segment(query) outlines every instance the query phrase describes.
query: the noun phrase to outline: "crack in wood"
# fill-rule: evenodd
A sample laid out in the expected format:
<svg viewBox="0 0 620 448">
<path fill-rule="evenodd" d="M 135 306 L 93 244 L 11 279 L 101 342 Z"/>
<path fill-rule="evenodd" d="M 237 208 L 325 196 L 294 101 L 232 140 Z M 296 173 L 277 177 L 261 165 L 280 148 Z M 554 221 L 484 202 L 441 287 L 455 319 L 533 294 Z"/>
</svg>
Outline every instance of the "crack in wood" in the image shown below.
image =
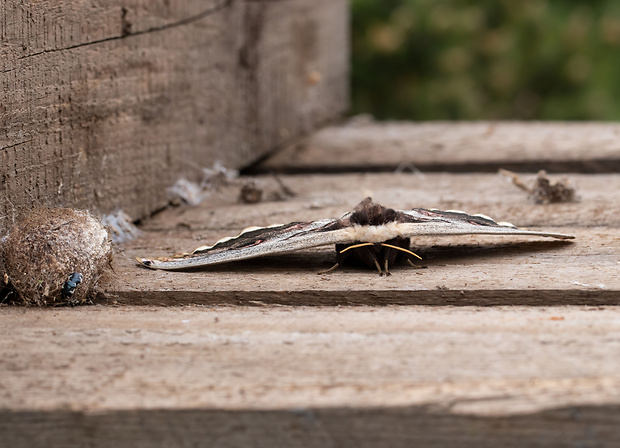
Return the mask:
<svg viewBox="0 0 620 448">
<path fill-rule="evenodd" d="M 5 150 L 13 148 L 23 144 L 28 143 L 34 140 L 35 139 L 31 139 L 27 140 L 19 142 L 4 146 L 0 145 L 0 150 Z"/>
<path fill-rule="evenodd" d="M 158 32 L 189 24 L 200 20 L 211 15 L 219 12 L 231 6 L 234 0 L 224 0 L 223 2 L 213 7 L 194 15 L 174 22 L 159 26 L 152 27 L 141 31 L 131 32 L 131 24 L 127 21 L 125 17 L 127 10 L 123 7 L 121 17 L 121 34 L 119 35 L 73 45 L 61 48 L 48 49 L 27 55 L 19 57 L 18 61 L 43 54 L 64 51 L 88 46 L 127 38 L 133 36 L 138 36 L 150 33 Z"/>
</svg>

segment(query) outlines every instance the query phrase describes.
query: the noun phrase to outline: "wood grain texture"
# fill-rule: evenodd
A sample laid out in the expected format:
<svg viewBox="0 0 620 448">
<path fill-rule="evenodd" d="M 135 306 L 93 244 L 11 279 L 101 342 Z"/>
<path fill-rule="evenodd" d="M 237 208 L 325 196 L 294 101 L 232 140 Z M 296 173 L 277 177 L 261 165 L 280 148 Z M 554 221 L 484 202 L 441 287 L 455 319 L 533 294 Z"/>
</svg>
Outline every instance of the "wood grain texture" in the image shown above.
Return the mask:
<svg viewBox="0 0 620 448">
<path fill-rule="evenodd" d="M 285 202 L 267 202 L 254 205 L 237 204 L 238 187 L 232 187 L 210 205 L 206 202 L 199 207 L 170 209 L 145 223 L 142 237 L 123 246 L 114 263 L 115 273 L 106 277 L 99 300 L 106 303 L 166 305 L 185 304 L 244 304 L 267 303 L 302 305 L 490 305 L 618 304 L 620 281 L 617 275 L 620 238 L 617 198 L 606 190 L 620 192 L 620 176 L 599 176 L 583 175 L 571 177 L 580 187 L 581 202 L 543 206 L 530 203 L 522 192 L 498 175 L 408 175 L 369 174 L 357 175 L 283 177 L 283 181 L 299 195 Z M 290 254 L 226 264 L 189 272 L 153 271 L 137 266 L 134 257 L 167 256 L 213 243 L 223 237 L 236 235 L 245 227 L 336 217 L 349 210 L 369 193 L 381 204 L 401 209 L 420 207 L 464 210 L 471 213 L 480 213 L 527 228 L 573 234 L 578 238 L 572 242 L 552 241 L 542 238 L 482 236 L 413 238 L 412 249 L 424 258 L 425 269 L 412 269 L 405 265 L 392 268 L 392 277 L 380 277 L 370 269 L 346 268 L 321 276 L 316 273 L 330 267 L 336 258 L 333 246 Z"/>
<path fill-rule="evenodd" d="M 310 130 L 320 122 L 338 116 L 346 106 L 347 15 L 345 2 L 245 2 L 236 0 L 128 2 L 83 0 L 75 2 L 5 2 L 0 12 L 0 156 L 1 230 L 22 210 L 39 205 L 87 208 L 103 214 L 121 208 L 136 220 L 168 204 L 167 189 L 181 177 L 199 182 L 204 168 L 219 160 L 227 167 L 240 168 L 271 150 L 285 138 L 269 127 L 280 130 L 279 120 L 286 116 L 286 139 Z M 268 25 L 278 23 L 287 30 L 266 26 L 259 36 L 252 31 L 256 24 L 253 14 Z M 301 43 L 297 42 L 296 21 L 303 21 L 311 30 Z M 323 80 L 309 86 L 306 74 L 315 70 L 326 75 Z M 252 64 L 248 64 L 243 55 L 256 46 Z M 264 73 L 266 67 L 279 77 Z M 270 115 L 274 119 L 257 122 Z M 297 106 L 303 99 L 304 110 Z"/>
<path fill-rule="evenodd" d="M 348 104 L 348 77 L 349 3 L 345 1 L 320 0 L 316 1 L 298 0 L 268 1 L 250 1 L 246 3 L 244 15 L 246 35 L 239 55 L 241 66 L 245 74 L 247 100 L 245 113 L 251 136 L 250 140 L 264 153 L 279 145 L 307 134 L 346 111 Z"/>
<path fill-rule="evenodd" d="M 353 121 L 349 124 L 323 129 L 304 140 L 288 147 L 255 168 L 255 172 L 275 171 L 292 173 L 305 172 L 391 171 L 399 168 L 426 171 L 451 171 L 455 172 L 492 171 L 502 168 L 520 171 L 534 171 L 545 169 L 555 172 L 573 172 L 604 173 L 617 172 L 620 167 L 620 125 L 615 123 L 581 122 L 431 122 L 426 123 Z"/>
<path fill-rule="evenodd" d="M 615 307 L 599 309 L 576 307 L 507 308 L 395 307 L 367 308 L 206 308 L 93 307 L 73 309 L 1 309 L 0 361 L 1 433 L 8 446 L 168 446 L 172 445 L 251 446 L 475 446 L 613 446 L 619 441 L 617 409 L 620 398 L 620 380 L 615 353 L 620 349 L 620 310 Z"/>
</svg>

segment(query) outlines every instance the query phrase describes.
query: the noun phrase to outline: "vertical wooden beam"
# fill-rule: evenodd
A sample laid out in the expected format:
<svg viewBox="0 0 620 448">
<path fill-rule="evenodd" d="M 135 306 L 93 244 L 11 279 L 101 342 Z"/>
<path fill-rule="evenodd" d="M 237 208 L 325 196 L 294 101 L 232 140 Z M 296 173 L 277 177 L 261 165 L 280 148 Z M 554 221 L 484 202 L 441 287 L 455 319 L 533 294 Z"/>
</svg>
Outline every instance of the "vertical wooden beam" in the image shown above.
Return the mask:
<svg viewBox="0 0 620 448">
<path fill-rule="evenodd" d="M 270 151 L 277 143 L 309 130 L 342 112 L 346 106 L 346 1 L 312 3 L 305 0 L 278 2 L 243 2 L 239 0 L 186 0 L 172 3 L 162 0 L 153 1 L 81 0 L 73 2 L 41 2 L 29 3 L 7 0 L 0 12 L 0 231 L 22 210 L 39 205 L 83 207 L 105 213 L 120 207 L 136 220 L 167 204 L 166 189 L 182 176 L 198 182 L 204 168 L 219 160 L 228 167 L 240 168 Z M 255 17 L 263 17 L 264 23 L 255 24 Z"/>
<path fill-rule="evenodd" d="M 311 131 L 346 110 L 348 103 L 348 61 L 349 21 L 348 2 L 324 0 L 311 2 L 304 0 L 285 1 L 247 1 L 245 12 L 245 41 L 240 54 L 241 66 L 244 70 L 247 84 L 246 90 L 249 96 L 246 110 L 252 141 L 264 151 Z"/>
</svg>

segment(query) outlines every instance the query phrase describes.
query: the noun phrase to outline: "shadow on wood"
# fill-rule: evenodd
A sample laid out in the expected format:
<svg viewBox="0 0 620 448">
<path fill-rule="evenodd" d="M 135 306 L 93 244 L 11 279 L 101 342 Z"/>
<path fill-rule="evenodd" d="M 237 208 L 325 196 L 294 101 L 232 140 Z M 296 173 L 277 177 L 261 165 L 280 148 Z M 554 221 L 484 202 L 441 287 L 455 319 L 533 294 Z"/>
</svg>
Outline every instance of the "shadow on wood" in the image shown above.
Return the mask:
<svg viewBox="0 0 620 448">
<path fill-rule="evenodd" d="M 0 430 L 7 445 L 15 448 L 100 446 L 128 447 L 199 446 L 236 447 L 324 447 L 328 446 L 387 447 L 435 446 L 440 447 L 535 447 L 578 446 L 585 447 L 618 446 L 620 440 L 620 406 L 567 407 L 526 414 L 492 417 L 457 414 L 425 406 L 381 408 L 343 408 L 263 410 L 219 410 L 215 409 L 118 411 L 89 413 L 66 411 L 44 412 L 25 412 L 5 411 L 0 414 Z"/>
</svg>

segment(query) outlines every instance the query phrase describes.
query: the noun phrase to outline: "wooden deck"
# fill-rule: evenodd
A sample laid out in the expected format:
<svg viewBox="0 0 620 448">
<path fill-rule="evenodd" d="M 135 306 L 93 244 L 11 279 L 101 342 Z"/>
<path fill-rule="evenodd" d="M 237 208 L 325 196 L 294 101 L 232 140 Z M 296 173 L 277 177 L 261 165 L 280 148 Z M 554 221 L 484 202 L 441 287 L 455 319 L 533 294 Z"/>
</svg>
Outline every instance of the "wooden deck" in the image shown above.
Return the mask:
<svg viewBox="0 0 620 448">
<path fill-rule="evenodd" d="M 449 151 L 391 150 L 410 146 L 411 136 L 427 125 L 400 125 L 402 140 L 382 126 L 346 128 L 351 147 L 339 136 L 347 158 L 330 146 L 326 130 L 285 151 L 255 170 L 303 171 L 279 177 L 296 195 L 286 200 L 247 205 L 237 202 L 242 179 L 212 195 L 199 206 L 169 208 L 141 224 L 142 236 L 119 247 L 111 270 L 102 280 L 95 306 L 52 309 L 1 308 L 0 373 L 1 431 L 14 446 L 311 446 L 616 446 L 620 438 L 620 361 L 620 278 L 620 177 L 611 167 L 620 152 L 620 140 L 613 139 L 617 126 L 599 124 L 509 124 L 456 124 L 455 135 L 469 134 L 468 149 L 478 162 L 459 156 L 458 145 Z M 316 274 L 334 263 L 334 248 L 326 247 L 189 272 L 153 271 L 137 266 L 133 257 L 168 255 L 189 250 L 239 232 L 243 227 L 340 216 L 366 196 L 393 208 L 427 207 L 481 213 L 522 227 L 574 234 L 576 239 L 569 242 L 527 237 L 424 237 L 411 242 L 426 269 L 395 266 L 390 277 L 379 277 L 376 272 L 347 267 L 329 274 Z M 555 161 L 570 161 L 571 173 L 565 175 L 577 189 L 578 202 L 537 206 L 498 173 L 472 171 L 474 166 L 515 168 L 516 153 L 502 143 L 501 129 L 509 129 L 528 150 L 526 167 L 551 167 Z M 450 139 L 451 127 L 443 123 L 442 131 L 424 141 L 428 148 Z M 275 177 L 265 174 L 255 177 L 266 191 L 279 189 Z M 497 144 L 473 151 L 489 135 L 479 129 L 493 129 Z M 363 133 L 365 141 L 388 142 L 385 151 L 376 144 L 353 146 Z M 386 171 L 404 165 L 417 168 L 410 172 Z M 569 131 L 571 138 L 560 138 L 558 126 Z M 331 167 L 332 175 L 316 172 L 319 167 Z M 297 154 L 314 147 L 311 159 Z M 592 131 L 593 126 L 605 127 L 605 135 Z M 592 169 L 602 159 L 607 169 Z M 451 172 L 430 172 L 440 165 Z"/>
<path fill-rule="evenodd" d="M 531 204 L 524 193 L 497 174 L 360 174 L 283 176 L 282 180 L 299 194 L 285 202 L 268 202 L 252 205 L 236 204 L 238 188 L 231 187 L 225 204 L 219 201 L 193 208 L 169 209 L 144 224 L 142 237 L 126 245 L 116 257 L 115 270 L 102 285 L 106 296 L 99 302 L 137 305 L 220 304 L 243 305 L 260 302 L 287 305 L 543 305 L 614 305 L 620 303 L 620 280 L 617 276 L 620 233 L 617 227 L 620 220 L 620 177 L 613 175 L 570 175 L 571 180 L 578 185 L 581 200 L 575 203 L 543 205 Z M 412 248 L 425 259 L 418 264 L 427 269 L 412 269 L 406 265 L 394 267 L 392 277 L 379 277 L 376 272 L 347 267 L 328 274 L 316 275 L 335 263 L 334 247 L 304 250 L 298 253 L 252 260 L 190 272 L 153 271 L 136 267 L 135 257 L 168 255 L 189 251 L 227 236 L 237 235 L 242 228 L 340 216 L 368 194 L 382 204 L 402 209 L 418 206 L 479 212 L 523 227 L 573 234 L 576 240 L 559 241 L 542 238 L 496 236 L 428 237 L 413 239 Z M 267 184 L 275 182 L 267 177 L 261 181 Z"/>
</svg>

